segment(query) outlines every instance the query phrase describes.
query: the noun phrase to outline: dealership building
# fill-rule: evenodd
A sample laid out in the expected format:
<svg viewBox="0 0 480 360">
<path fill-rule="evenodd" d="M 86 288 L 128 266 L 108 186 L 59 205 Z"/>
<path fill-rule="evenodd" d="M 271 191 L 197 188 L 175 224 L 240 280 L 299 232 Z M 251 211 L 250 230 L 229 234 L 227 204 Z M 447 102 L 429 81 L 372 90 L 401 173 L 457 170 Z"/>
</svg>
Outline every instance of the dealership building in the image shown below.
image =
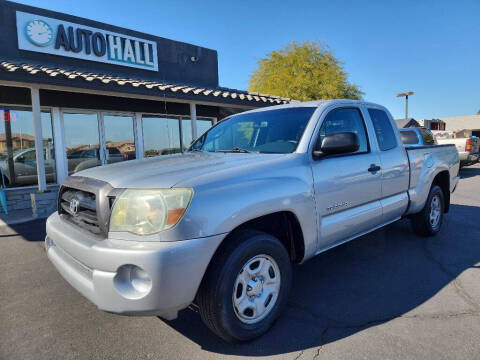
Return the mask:
<svg viewBox="0 0 480 360">
<path fill-rule="evenodd" d="M 54 192 L 67 176 L 85 168 L 134 159 L 183 152 L 195 138 L 219 120 L 231 114 L 255 108 L 287 103 L 290 99 L 227 88 L 219 87 L 217 51 L 118 27 L 78 17 L 1 0 L 0 5 L 0 133 L 0 163 L 9 210 L 27 209 L 31 207 L 31 195 L 47 190 Z"/>
</svg>

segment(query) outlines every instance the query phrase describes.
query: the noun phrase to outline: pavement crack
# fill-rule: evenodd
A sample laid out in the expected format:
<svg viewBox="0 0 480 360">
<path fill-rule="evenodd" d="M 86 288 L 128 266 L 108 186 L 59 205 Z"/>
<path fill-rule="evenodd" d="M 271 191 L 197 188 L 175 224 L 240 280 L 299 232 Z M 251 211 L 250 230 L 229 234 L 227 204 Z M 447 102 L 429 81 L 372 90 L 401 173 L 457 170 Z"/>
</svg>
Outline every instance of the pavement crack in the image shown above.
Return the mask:
<svg viewBox="0 0 480 360">
<path fill-rule="evenodd" d="M 401 318 L 412 319 L 445 319 L 459 317 L 476 316 L 480 316 L 480 311 L 464 311 L 466 312 L 450 313 L 441 313 L 425 314 L 421 314 L 409 315 L 401 316 Z"/>
<path fill-rule="evenodd" d="M 313 360 L 317 359 L 320 355 L 320 353 L 323 348 L 323 346 L 319 346 L 321 347 L 318 347 L 314 356 L 312 359 Z"/>
<path fill-rule="evenodd" d="M 293 360 L 297 360 L 301 358 L 300 357 L 304 354 L 304 350 L 301 350 L 299 353 Z"/>
<path fill-rule="evenodd" d="M 429 250 L 427 245 L 427 241 L 423 241 L 422 247 L 427 258 L 432 262 L 438 265 L 441 270 L 447 275 L 452 278 L 452 282 L 454 289 L 455 293 L 463 299 L 475 309 L 480 311 L 480 305 L 466 290 L 462 285 L 457 277 L 457 275 L 449 270 L 442 262 L 435 258 L 434 254 Z"/>
<path fill-rule="evenodd" d="M 316 319 L 322 320 L 327 322 L 327 324 L 324 332 L 330 328 L 340 329 L 345 328 L 345 329 L 352 328 L 358 328 L 365 327 L 382 323 L 393 320 L 393 319 L 401 317 L 403 315 L 394 315 L 372 320 L 370 320 L 356 324 L 354 323 L 348 323 L 344 322 L 334 319 L 322 314 L 318 314 L 314 312 L 306 307 L 299 304 L 293 302 L 289 302 L 290 306 L 301 310 L 307 313 L 311 316 Z"/>
</svg>

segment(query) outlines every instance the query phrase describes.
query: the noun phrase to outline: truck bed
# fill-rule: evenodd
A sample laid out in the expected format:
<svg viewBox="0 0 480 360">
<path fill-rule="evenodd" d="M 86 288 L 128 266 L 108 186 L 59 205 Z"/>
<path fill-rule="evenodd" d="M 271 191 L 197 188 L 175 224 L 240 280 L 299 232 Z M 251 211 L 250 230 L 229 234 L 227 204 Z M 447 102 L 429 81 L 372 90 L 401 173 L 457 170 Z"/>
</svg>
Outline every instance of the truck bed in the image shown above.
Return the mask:
<svg viewBox="0 0 480 360">
<path fill-rule="evenodd" d="M 458 160 L 458 152 L 453 144 L 441 145 L 409 146 L 405 147 L 409 162 L 410 172 L 409 188 L 408 192 L 410 200 L 410 205 L 406 214 L 412 214 L 420 211 L 423 207 L 429 192 L 431 182 L 438 173 L 442 171 L 448 171 L 449 175 L 450 191 L 453 191 L 458 181 L 458 173 L 459 169 Z"/>
</svg>

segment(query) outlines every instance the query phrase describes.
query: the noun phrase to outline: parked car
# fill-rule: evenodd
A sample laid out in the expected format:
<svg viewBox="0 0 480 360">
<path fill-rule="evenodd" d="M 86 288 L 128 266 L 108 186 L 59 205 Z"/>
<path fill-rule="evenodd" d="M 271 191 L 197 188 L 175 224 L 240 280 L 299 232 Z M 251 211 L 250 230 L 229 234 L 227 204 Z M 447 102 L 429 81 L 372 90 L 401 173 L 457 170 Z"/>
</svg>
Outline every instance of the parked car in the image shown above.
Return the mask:
<svg viewBox="0 0 480 360">
<path fill-rule="evenodd" d="M 68 169 L 69 176 L 70 175 L 77 172 L 83 170 L 93 167 L 101 165 L 100 154 L 100 149 L 97 147 L 93 148 L 78 150 L 73 152 L 67 155 Z M 120 152 L 118 148 L 112 147 L 107 148 L 108 154 L 107 164 L 123 161 L 129 160 L 129 156 Z"/>
<path fill-rule="evenodd" d="M 425 128 L 403 128 L 399 129 L 402 142 L 406 145 L 411 146 L 420 146 L 431 145 L 438 144 L 433 134 L 429 129 Z"/>
<path fill-rule="evenodd" d="M 454 146 L 405 147 L 388 109 L 376 104 L 350 100 L 330 100 L 275 106 L 234 115 L 216 124 L 192 144 L 188 152 L 121 163 L 86 170 L 66 178 L 59 191 L 59 209 L 47 221 L 46 249 L 48 257 L 60 273 L 70 284 L 102 310 L 129 315 L 157 315 L 170 320 L 193 302 L 197 305 L 202 319 L 215 334 L 230 342 L 251 340 L 266 332 L 285 307 L 292 281 L 292 263 L 302 263 L 320 253 L 405 217 L 411 218 L 414 232 L 426 236 L 433 236 L 441 230 L 444 214 L 450 209 L 450 196 L 458 182 L 459 158 Z"/>
<path fill-rule="evenodd" d="M 479 160 L 480 156 L 480 138 L 473 136 L 470 137 L 458 138 L 449 137 L 443 138 L 438 137 L 437 140 L 438 144 L 451 144 L 455 146 L 459 154 L 460 163 L 460 167 L 476 164 Z"/>
<path fill-rule="evenodd" d="M 38 184 L 36 154 L 35 148 L 28 148 L 26 149 L 20 150 L 14 153 L 13 156 L 14 178 L 13 178 L 8 165 L 8 158 L 4 157 L 0 162 L 0 166 L 3 172 L 5 178 L 6 186 L 13 185 L 34 185 Z M 52 148 L 48 157 L 45 156 L 46 149 L 44 149 L 45 169 L 46 178 L 47 182 L 55 182 L 55 166 L 54 153 Z"/>
</svg>

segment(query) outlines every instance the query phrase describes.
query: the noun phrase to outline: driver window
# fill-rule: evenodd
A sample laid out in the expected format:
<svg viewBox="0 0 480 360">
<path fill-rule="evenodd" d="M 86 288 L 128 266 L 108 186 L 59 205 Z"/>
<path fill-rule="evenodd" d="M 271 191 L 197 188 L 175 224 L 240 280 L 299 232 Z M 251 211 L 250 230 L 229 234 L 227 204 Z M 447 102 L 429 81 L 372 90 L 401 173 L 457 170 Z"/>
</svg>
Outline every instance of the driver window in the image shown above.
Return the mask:
<svg viewBox="0 0 480 360">
<path fill-rule="evenodd" d="M 36 152 L 34 151 L 27 151 L 23 156 L 23 161 L 26 162 L 35 162 L 36 160 Z"/>
<path fill-rule="evenodd" d="M 359 109 L 355 108 L 340 108 L 331 111 L 326 117 L 323 122 L 319 132 L 319 140 L 316 145 L 319 147 L 325 136 L 335 133 L 342 132 L 354 132 L 358 137 L 360 148 L 354 153 L 365 153 L 369 151 L 368 142 L 364 122 Z"/>
</svg>

